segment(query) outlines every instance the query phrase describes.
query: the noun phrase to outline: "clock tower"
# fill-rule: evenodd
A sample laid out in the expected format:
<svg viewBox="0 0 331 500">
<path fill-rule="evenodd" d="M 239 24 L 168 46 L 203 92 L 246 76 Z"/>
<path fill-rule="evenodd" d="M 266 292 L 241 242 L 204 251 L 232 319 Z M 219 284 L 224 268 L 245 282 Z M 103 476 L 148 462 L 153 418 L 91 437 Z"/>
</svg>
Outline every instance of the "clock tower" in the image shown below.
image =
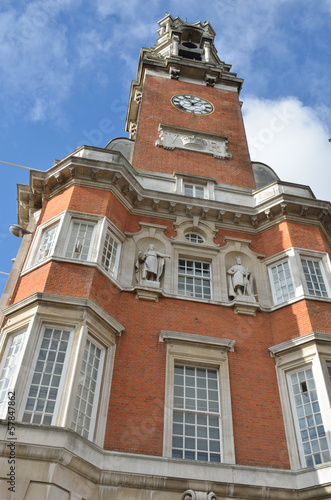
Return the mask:
<svg viewBox="0 0 331 500">
<path fill-rule="evenodd" d="M 251 188 L 256 188 L 249 155 L 240 106 L 239 95 L 243 81 L 235 73 L 231 72 L 231 66 L 221 61 L 218 56 L 214 44 L 215 33 L 209 22 L 189 24 L 168 14 L 159 23 L 158 37 L 156 45 L 149 49 L 141 49 L 136 80 L 132 83 L 127 116 L 126 127 L 135 143 L 132 162 L 135 168 L 173 174 L 177 171 L 187 174 L 198 175 L 215 179 L 219 183 Z"/>
<path fill-rule="evenodd" d="M 218 56 L 214 44 L 215 34 L 209 22 L 190 24 L 168 14 L 160 21 L 156 46 L 141 51 L 136 79 L 131 86 L 126 124 L 130 137 L 113 138 L 104 148 L 83 145 L 44 171 L 31 171 L 29 185 L 18 185 L 18 223 L 27 229 L 2 299 L 3 320 L 0 341 L 0 498 L 10 500 L 14 485 L 17 499 L 78 500 L 251 500 L 268 499 L 325 500 L 331 498 L 331 204 L 316 198 L 308 186 L 281 181 L 271 167 L 250 160 L 239 101 L 242 80 Z"/>
</svg>

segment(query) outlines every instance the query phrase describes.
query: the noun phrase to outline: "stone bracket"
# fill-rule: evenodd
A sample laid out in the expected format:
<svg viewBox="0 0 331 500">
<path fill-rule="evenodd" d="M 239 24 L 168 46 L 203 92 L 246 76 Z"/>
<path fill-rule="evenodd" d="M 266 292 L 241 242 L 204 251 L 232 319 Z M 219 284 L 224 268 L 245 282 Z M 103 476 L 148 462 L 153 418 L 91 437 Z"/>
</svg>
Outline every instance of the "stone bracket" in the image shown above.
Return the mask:
<svg viewBox="0 0 331 500">
<path fill-rule="evenodd" d="M 256 302 L 254 297 L 244 297 L 240 300 L 236 299 L 232 302 L 232 306 L 234 307 L 234 312 L 235 314 L 251 316 L 256 316 L 256 311 L 261 308 L 260 307 L 258 303 Z"/>
<path fill-rule="evenodd" d="M 135 287 L 136 295 L 136 299 L 139 299 L 154 302 L 158 302 L 159 297 L 162 293 L 162 290 L 156 288 L 154 289 L 147 286 L 146 287 L 142 286 L 137 286 Z"/>
<path fill-rule="evenodd" d="M 212 492 L 206 493 L 208 492 L 194 491 L 190 489 L 185 491 L 182 496 L 182 500 L 217 500 L 216 494 Z"/>
</svg>

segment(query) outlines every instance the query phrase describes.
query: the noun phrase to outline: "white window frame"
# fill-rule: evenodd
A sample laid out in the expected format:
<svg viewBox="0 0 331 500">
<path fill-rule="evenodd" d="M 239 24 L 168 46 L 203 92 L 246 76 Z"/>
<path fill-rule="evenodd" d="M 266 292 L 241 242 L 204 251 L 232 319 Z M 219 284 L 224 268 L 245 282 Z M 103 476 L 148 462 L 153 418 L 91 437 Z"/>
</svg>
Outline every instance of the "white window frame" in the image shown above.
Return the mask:
<svg viewBox="0 0 331 500">
<path fill-rule="evenodd" d="M 312 373 L 312 379 L 308 379 L 308 384 L 306 381 L 306 373 L 310 371 L 313 372 L 312 365 L 308 364 L 287 373 L 288 391 L 289 389 L 292 412 L 300 457 L 303 467 L 308 467 L 325 463 L 330 462 L 331 446 L 326 435 L 322 437 L 326 442 L 328 449 L 323 450 L 329 454 L 326 460 L 323 456 L 323 451 L 320 451 L 320 446 L 321 438 L 319 435 L 318 431 L 321 427 L 325 430 L 325 423 L 320 408 L 321 403 L 317 394 L 317 399 L 314 400 L 314 404 L 310 404 L 311 387 L 309 387 L 309 382 L 313 382 L 315 391 L 317 392 L 316 383 L 314 373 Z M 297 411 L 297 407 L 295 399 L 296 396 L 293 391 L 291 379 L 293 375 L 298 379 L 299 377 L 299 384 L 297 385 L 299 393 L 297 395 L 301 398 L 306 394 L 307 406 L 312 408 L 307 415 L 311 420 L 308 427 L 306 420 L 306 414 L 304 414 L 305 405 L 302 406 L 302 400 L 299 406 L 302 407 L 302 415 L 298 416 Z M 316 453 L 322 457 L 322 461 L 320 463 L 314 464 L 314 456 Z M 309 426 L 316 431 L 316 438 L 310 438 Z M 306 455 L 311 457 L 312 463 L 307 466 L 306 459 Z M 318 444 L 318 450 L 313 450 L 312 445 L 316 440 Z M 300 428 L 299 420 L 303 420 L 303 423 L 307 425 L 307 427 Z M 317 423 L 316 418 L 316 414 L 321 414 L 321 421 Z M 301 436 L 301 432 L 307 432 L 306 438 L 304 441 Z M 305 454 L 303 449 L 306 444 L 309 448 L 309 452 Z M 300 374 L 304 374 L 304 380 L 300 383 Z M 319 409 L 315 410 L 313 405 L 317 403 Z M 303 385 L 305 385 L 305 391 L 301 390 Z"/>
<path fill-rule="evenodd" d="M 213 277 L 219 276 L 222 281 L 222 277 L 221 260 L 219 259 L 220 247 L 211 244 L 212 238 L 207 239 L 205 244 L 198 245 L 188 242 L 184 236 L 184 232 L 180 232 L 180 239 L 171 242 L 173 249 L 170 254 L 174 263 L 171 267 L 171 273 L 170 288 L 173 296 L 179 299 L 184 300 L 204 302 L 216 302 L 222 300 L 222 287 L 221 283 L 218 279 L 213 280 Z M 180 259 L 210 263 L 211 281 L 211 299 L 182 295 L 178 294 L 178 268 Z"/>
<path fill-rule="evenodd" d="M 190 196 L 185 194 L 185 185 L 188 185 L 202 187 L 204 190 L 204 197 L 197 197 L 193 186 L 193 198 L 204 200 L 209 199 L 215 199 L 215 185 L 217 184 L 216 180 L 212 178 L 193 175 L 183 173 L 179 172 L 175 172 L 174 174 L 176 178 L 175 193 L 185 196 Z"/>
<path fill-rule="evenodd" d="M 212 263 L 208 260 L 202 260 L 199 258 L 183 257 L 179 256 L 177 263 L 177 292 L 178 296 L 183 297 L 190 299 L 204 300 L 208 300 L 208 301 L 213 299 L 212 278 Z M 190 278 L 190 277 L 194 280 L 200 280 L 201 282 L 205 279 L 209 281 L 210 293 L 210 297 L 199 297 L 195 295 L 191 295 L 183 294 L 179 293 L 179 277 L 182 276 Z M 210 275 L 207 279 L 202 276 L 199 276 L 180 273 L 179 268 L 179 260 L 190 261 L 195 263 L 208 264 L 209 268 Z M 202 289 L 204 284 L 201 284 Z M 195 287 L 195 283 L 193 286 Z M 186 285 L 185 288 L 186 290 Z"/>
<path fill-rule="evenodd" d="M 63 365 L 63 369 L 61 373 L 61 378 L 55 403 L 55 405 L 52 417 L 52 422 L 48 425 L 57 425 L 59 409 L 62 397 L 63 389 L 65 382 L 73 340 L 74 333 L 74 329 L 65 325 L 51 324 L 43 324 L 41 331 L 39 333 L 39 338 L 32 362 L 29 376 L 27 380 L 23 397 L 23 404 L 18 418 L 24 423 L 23 416 L 26 410 L 26 404 L 29 398 L 29 394 L 32 384 L 33 379 L 35 374 L 35 370 L 44 337 L 44 333 L 47 328 L 54 329 L 68 330 L 70 333 L 65 358 Z"/>
<path fill-rule="evenodd" d="M 325 299 L 330 298 L 330 290 L 324 268 L 323 262 L 321 258 L 316 258 L 309 256 L 301 254 L 300 257 L 301 268 L 303 276 L 303 284 L 305 291 L 306 294 L 310 297 L 314 297 L 317 299 L 323 298 Z M 323 283 L 325 287 L 326 296 L 320 295 L 318 295 L 314 293 L 310 293 L 305 275 L 303 267 L 303 263 L 302 260 L 305 260 L 317 263 L 319 264 L 320 272 L 321 270 L 321 275 L 323 279 Z"/>
<path fill-rule="evenodd" d="M 280 308 L 304 298 L 313 300 L 326 301 L 331 301 L 331 267 L 330 258 L 328 254 L 324 252 L 310 250 L 294 247 L 291 248 L 265 259 L 264 262 L 267 267 L 266 271 L 268 274 L 270 286 L 270 305 L 272 309 Z M 295 296 L 282 302 L 278 303 L 276 299 L 274 285 L 271 273 L 271 267 L 285 261 L 287 260 L 290 268 L 291 276 L 295 291 Z M 309 294 L 303 269 L 301 259 L 307 259 L 319 262 L 321 271 L 328 295 L 327 297 L 312 295 Z"/>
<path fill-rule="evenodd" d="M 15 393 L 15 404 L 17 422 L 22 420 L 42 341 L 44 329 L 48 327 L 70 330 L 71 334 L 70 343 L 67 347 L 65 362 L 66 367 L 62 369 L 61 378 L 51 424 L 61 427 L 69 427 L 72 421 L 74 408 L 74 400 L 80 380 L 80 370 L 86 341 L 89 337 L 95 345 L 102 346 L 104 361 L 98 391 L 95 395 L 93 404 L 94 416 L 88 439 L 103 447 L 107 418 L 107 416 L 116 344 L 115 336 L 124 329 L 116 320 L 104 312 L 100 318 L 98 306 L 92 304 L 86 305 L 86 300 L 62 296 L 54 305 L 46 299 L 46 305 L 40 298 L 38 307 L 34 302 L 24 311 L 27 333 L 24 352 L 21 356 L 21 361 L 16 378 Z M 8 328 L 4 328 L 1 341 L 1 351 L 2 355 L 6 354 L 11 337 L 22 328 L 22 315 L 14 316 L 18 306 L 15 304 L 9 308 L 13 313 L 7 311 L 9 315 L 14 314 L 13 318 L 8 320 Z M 36 423 L 31 425 L 41 425 Z"/>
<path fill-rule="evenodd" d="M 313 300 L 330 301 L 331 297 L 331 268 L 330 257 L 326 252 L 314 251 L 298 248 L 294 248 L 296 257 L 297 267 L 299 271 L 302 284 L 302 288 L 303 294 L 306 298 Z M 305 259 L 319 262 L 322 275 L 327 292 L 327 297 L 312 295 L 309 293 L 305 277 L 301 260 Z"/>
<path fill-rule="evenodd" d="M 8 403 L 8 392 L 15 392 L 15 388 L 17 379 L 22 361 L 22 360 L 27 343 L 28 332 L 28 328 L 25 327 L 13 332 L 8 335 L 1 359 L 0 368 L 0 376 L 2 375 L 4 370 L 8 354 L 10 349 L 12 345 L 13 340 L 20 335 L 23 335 L 23 339 L 20 350 L 16 358 L 15 367 L 11 376 L 10 382 L 4 390 L 6 393 L 6 399 L 0 403 Z M 7 414 L 8 406 L 9 405 L 5 405 L 4 409 L 0 414 L 0 419 L 5 419 Z"/>
<path fill-rule="evenodd" d="M 184 181 L 183 184 L 183 192 L 184 196 L 200 199 L 205 199 L 207 198 L 206 193 L 206 186 L 202 184 L 200 184 L 189 182 Z M 201 196 L 197 194 L 197 190 L 198 191 L 202 189 L 203 191 L 203 195 Z M 186 193 L 187 189 L 192 189 L 192 195 Z"/>
<path fill-rule="evenodd" d="M 184 233 L 185 239 L 189 242 L 193 244 L 199 245 L 205 243 L 205 238 L 199 233 L 191 231 Z M 196 239 L 196 241 L 193 240 Z M 198 240 L 200 239 L 201 241 Z"/>
<path fill-rule="evenodd" d="M 85 340 L 84 344 L 83 357 L 85 352 L 85 348 L 87 341 L 90 341 L 95 347 L 100 349 L 101 353 L 100 358 L 100 362 L 97 375 L 96 387 L 92 404 L 92 412 L 90 420 L 91 424 L 88 430 L 88 435 L 84 436 L 91 440 L 93 437 L 98 410 L 99 403 L 98 405 L 101 389 L 101 385 L 103 377 L 104 366 L 106 354 L 106 347 L 99 342 L 92 336 L 90 331 L 88 330 Z M 78 396 L 78 390 L 80 386 L 81 382 L 81 371 L 83 360 L 80 356 L 80 366 L 77 366 L 80 376 L 79 384 L 77 385 L 75 393 L 73 393 L 73 408 L 72 415 L 75 411 L 76 407 L 76 398 L 80 396 Z M 72 418 L 70 425 L 73 430 L 77 429 L 76 428 L 74 418 Z M 84 434 L 77 431 L 75 431 L 81 435 Z"/>
<path fill-rule="evenodd" d="M 122 244 L 125 238 L 122 232 L 105 216 L 98 216 L 94 214 L 85 214 L 69 211 L 65 211 L 38 227 L 23 270 L 23 274 L 43 264 L 49 260 L 53 259 L 77 263 L 85 265 L 97 265 L 102 273 L 111 279 L 117 279 L 119 268 Z M 66 257 L 67 249 L 69 242 L 72 229 L 75 222 L 84 223 L 94 225 L 93 232 L 90 243 L 87 259 L 81 259 L 73 257 Z M 117 244 L 114 272 L 111 272 L 102 265 L 102 255 L 107 231 Z M 50 253 L 43 259 L 37 260 L 38 254 L 44 238 L 47 231 L 54 225 L 58 225 L 57 232 Z"/>
<path fill-rule="evenodd" d="M 329 378 L 330 386 L 331 389 L 331 361 L 330 361 L 326 363 L 327 370 Z"/>
<path fill-rule="evenodd" d="M 276 362 L 276 369 L 286 437 L 287 441 L 289 458 L 291 469 L 295 470 L 307 467 L 303 459 L 302 443 L 297 438 L 296 425 L 296 417 L 293 413 L 291 401 L 291 394 L 288 383 L 288 376 L 291 372 L 298 371 L 303 368 L 312 367 L 316 388 L 324 426 L 331 453 L 331 390 L 328 384 L 325 359 L 331 360 L 331 337 L 329 334 L 317 333 L 313 333 L 270 347 L 269 349 Z M 321 466 L 326 465 L 322 463 Z"/>
<path fill-rule="evenodd" d="M 121 251 L 121 247 L 122 243 L 119 237 L 118 230 L 112 225 L 110 225 L 108 221 L 105 221 L 104 226 L 105 226 L 101 236 L 99 255 L 98 262 L 100 266 L 107 276 L 110 276 L 116 279 L 118 274 Z M 107 270 L 103 264 L 102 264 L 104 248 L 106 240 L 107 234 L 111 235 L 110 236 L 117 245 L 114 266 L 114 271 Z"/>
<path fill-rule="evenodd" d="M 93 260 L 93 253 L 95 253 L 95 244 L 94 244 L 96 236 L 98 221 L 83 217 L 77 217 L 75 216 L 71 218 L 69 227 L 66 239 L 63 250 L 62 256 L 67 260 L 81 263 L 84 262 L 89 262 Z M 79 257 L 67 256 L 68 249 L 70 242 L 74 226 L 74 224 L 85 224 L 93 226 L 92 233 L 88 248 L 88 252 L 86 258 L 82 259 Z"/>
<path fill-rule="evenodd" d="M 170 458 L 172 457 L 172 432 L 174 380 L 174 366 L 177 364 L 189 365 L 198 367 L 216 369 L 219 377 L 219 391 L 221 422 L 221 463 L 235 464 L 235 459 L 234 440 L 233 431 L 230 386 L 228 360 L 227 351 L 234 351 L 234 341 L 227 339 L 220 339 L 212 337 L 179 332 L 161 331 L 159 338 L 160 342 L 165 342 L 167 346 L 165 401 L 163 456 Z M 186 460 L 175 458 L 171 460 Z"/>
<path fill-rule="evenodd" d="M 50 225 L 48 225 L 43 229 L 37 251 L 36 252 L 34 258 L 33 264 L 37 264 L 46 260 L 53 255 L 55 249 L 58 236 L 59 232 L 60 221 L 58 219 L 57 221 Z M 46 236 L 50 230 L 55 229 L 56 231 L 53 238 L 51 246 L 48 250 L 48 251 L 47 255 L 41 258 L 40 256 L 41 250 L 41 248 L 45 243 Z"/>
<path fill-rule="evenodd" d="M 28 256 L 23 268 L 23 272 L 32 268 L 42 265 L 49 260 L 54 256 L 58 254 L 59 245 L 58 244 L 62 230 L 63 225 L 65 217 L 65 211 L 44 223 L 37 228 L 31 247 L 29 251 Z M 45 258 L 38 260 L 38 255 L 46 233 L 52 226 L 57 226 L 57 232 L 52 245 L 51 250 Z"/>
<path fill-rule="evenodd" d="M 29 376 L 26 381 L 19 411 L 17 413 L 17 420 L 22 421 L 34 373 L 34 370 L 39 353 L 45 328 L 53 328 L 66 329 L 71 331 L 64 365 L 53 415 L 51 425 L 63 427 L 70 427 L 72 422 L 74 409 L 74 402 L 78 387 L 80 378 L 80 371 L 86 340 L 87 338 L 91 338 L 95 344 L 96 335 L 94 331 L 92 336 L 92 330 L 85 325 L 69 325 L 64 322 L 60 324 L 47 322 L 43 321 L 39 329 L 37 347 L 34 351 L 34 355 L 30 364 Z M 89 434 L 88 439 L 95 442 L 102 447 L 103 443 L 106 424 L 106 410 L 109 398 L 111 380 L 114 358 L 114 346 L 109 343 L 100 344 L 100 339 L 97 340 L 104 350 L 103 355 L 102 372 L 100 376 L 100 382 L 94 402 L 94 415 L 93 424 L 89 430 Z M 110 380 L 105 378 L 110 376 Z"/>
<path fill-rule="evenodd" d="M 172 444 L 172 458 L 188 459 L 207 462 L 220 463 L 224 451 L 220 449 L 221 445 L 221 429 L 222 429 L 220 404 L 219 373 L 217 368 L 198 366 L 180 362 L 174 364 L 174 371 L 175 373 L 173 403 L 173 424 L 183 428 L 173 432 L 173 438 L 182 442 L 176 445 Z M 197 383 L 192 390 L 192 386 L 186 385 L 187 375 L 194 373 L 193 381 Z M 183 404 L 176 404 L 176 389 L 182 393 Z M 210 437 L 210 431 L 216 428 L 219 435 Z M 210 389 L 218 399 L 211 401 L 209 393 Z M 208 408 L 209 405 L 217 403 L 218 411 Z M 196 394 L 200 391 L 205 392 L 206 398 L 201 398 Z M 176 378 L 183 378 L 183 384 L 176 384 Z M 187 440 L 194 441 L 194 448 L 188 446 Z M 179 457 L 174 456 L 174 450 L 183 454 L 183 456 Z M 216 384 L 216 390 L 209 388 L 210 382 Z M 186 405 L 188 399 L 194 408 L 188 408 Z M 191 390 L 192 394 L 190 399 L 185 395 Z M 218 423 L 216 425 L 209 424 L 211 419 Z M 199 434 L 199 430 L 205 429 L 204 435 Z M 202 380 L 206 384 L 204 388 L 201 388 Z M 215 443 L 219 444 L 219 449 L 215 449 Z M 205 408 L 201 410 L 201 403 L 204 403 Z M 187 424 L 191 428 L 187 434 Z M 188 457 L 186 455 L 187 453 L 195 455 Z M 179 419 L 175 421 L 175 413 Z M 211 377 L 212 374 L 216 374 L 216 377 Z M 192 434 L 192 428 L 195 430 Z M 200 457 L 204 454 L 204 458 Z M 198 384 L 200 382 L 200 389 Z"/>
<path fill-rule="evenodd" d="M 271 285 L 272 292 L 274 304 L 277 305 L 281 305 L 290 301 L 296 298 L 296 289 L 291 266 L 290 259 L 288 258 L 283 258 L 285 259 L 278 260 L 269 265 L 268 264 L 268 269 L 269 277 Z M 291 279 L 294 290 L 293 293 L 293 297 L 288 297 L 290 298 L 286 299 L 282 295 L 282 301 L 278 302 L 277 295 L 272 268 L 279 265 L 284 265 L 282 264 L 287 263 L 289 268 L 290 274 Z"/>
</svg>

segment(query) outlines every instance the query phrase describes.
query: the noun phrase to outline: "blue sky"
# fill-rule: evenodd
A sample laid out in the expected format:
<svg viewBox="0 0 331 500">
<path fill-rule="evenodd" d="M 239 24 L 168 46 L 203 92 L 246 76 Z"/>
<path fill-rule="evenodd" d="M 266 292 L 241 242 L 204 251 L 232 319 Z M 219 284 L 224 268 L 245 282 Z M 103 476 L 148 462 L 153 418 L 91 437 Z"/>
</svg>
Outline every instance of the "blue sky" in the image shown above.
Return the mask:
<svg viewBox="0 0 331 500">
<path fill-rule="evenodd" d="M 268 163 L 283 180 L 310 185 L 317 198 L 330 200 L 331 175 L 330 171 L 331 145 L 328 140 L 331 135 L 331 48 L 331 0 L 219 0 L 207 2 L 184 0 L 180 2 L 154 0 L 145 2 L 129 0 L 120 4 L 111 0 L 2 0 L 0 10 L 0 160 L 44 170 L 82 144 L 104 147 L 111 138 L 128 135 L 123 130 L 131 79 L 135 78 L 140 48 L 152 46 L 157 38 L 158 21 L 168 12 L 190 22 L 209 20 L 217 34 L 215 42 L 220 59 L 232 65 L 232 70 L 245 80 L 241 96 L 245 123 L 252 159 Z M 16 183 L 28 183 L 29 171 L 0 163 L 2 177 L 0 236 L 1 253 L 0 272 L 10 272 L 12 258 L 16 255 L 20 241 L 9 233 L 8 226 L 17 220 Z M 6 276 L 0 274 L 0 292 L 5 284 Z"/>
</svg>

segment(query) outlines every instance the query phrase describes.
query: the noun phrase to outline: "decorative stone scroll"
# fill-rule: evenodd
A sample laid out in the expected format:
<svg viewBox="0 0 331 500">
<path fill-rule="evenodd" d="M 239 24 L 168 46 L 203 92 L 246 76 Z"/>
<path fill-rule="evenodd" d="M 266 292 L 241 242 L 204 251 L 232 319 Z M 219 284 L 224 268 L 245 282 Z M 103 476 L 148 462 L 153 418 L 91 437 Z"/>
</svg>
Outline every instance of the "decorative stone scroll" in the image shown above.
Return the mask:
<svg viewBox="0 0 331 500">
<path fill-rule="evenodd" d="M 190 490 L 186 490 L 182 496 L 182 500 L 217 500 L 215 493 L 211 492 L 209 493 L 196 491 Z"/>
<path fill-rule="evenodd" d="M 227 137 L 216 134 L 205 133 L 183 128 L 160 124 L 159 129 L 159 139 L 155 142 L 156 146 L 163 147 L 164 149 L 173 150 L 177 148 L 187 150 L 200 152 L 211 155 L 218 159 L 231 159 L 232 155 L 227 152 L 227 144 L 228 142 Z"/>
</svg>

